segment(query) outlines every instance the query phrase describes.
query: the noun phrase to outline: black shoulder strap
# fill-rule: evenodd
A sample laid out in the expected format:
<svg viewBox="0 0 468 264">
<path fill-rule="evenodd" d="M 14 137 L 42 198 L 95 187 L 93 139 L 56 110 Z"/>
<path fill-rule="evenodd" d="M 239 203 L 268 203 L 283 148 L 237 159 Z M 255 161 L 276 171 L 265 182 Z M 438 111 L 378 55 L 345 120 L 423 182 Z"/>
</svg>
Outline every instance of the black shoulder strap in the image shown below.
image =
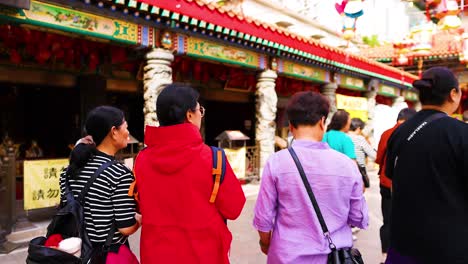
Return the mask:
<svg viewBox="0 0 468 264">
<path fill-rule="evenodd" d="M 396 153 L 395 159 L 393 164 L 393 168 L 396 168 L 399 154 L 402 148 L 414 138 L 419 132 L 421 130 L 425 127 L 431 122 L 444 117 L 448 117 L 446 113 L 439 112 L 431 115 L 422 121 L 408 136 L 400 145 L 395 148 L 397 148 L 395 153 Z"/>
<path fill-rule="evenodd" d="M 424 119 L 422 123 L 413 130 L 407 138 L 406 141 L 408 142 L 423 128 L 433 121 L 434 121 L 443 117 L 445 117 L 448 115 L 444 113 L 439 112 L 441 113 L 436 113 L 431 115 L 425 119 Z"/>
<path fill-rule="evenodd" d="M 313 206 L 320 224 L 325 237 L 326 237 L 329 243 L 330 250 L 331 249 L 336 249 L 336 247 L 333 243 L 330 236 L 327 225 L 326 224 L 314 194 L 310 185 L 308 181 L 302 166 L 293 148 L 289 147 L 288 149 L 295 163 L 303 182 L 311 202 Z"/>
<path fill-rule="evenodd" d="M 104 252 L 108 252 L 112 243 L 113 238 L 115 233 L 117 230 L 117 228 L 115 222 L 113 222 L 110 229 L 108 234 L 104 245 L 103 246 L 103 250 Z"/>
<path fill-rule="evenodd" d="M 115 160 L 111 160 L 101 165 L 94 173 L 88 181 L 82 190 L 78 198 L 78 200 L 83 206 L 84 204 L 84 200 L 88 191 L 93 183 L 100 174 L 107 168 L 113 164 L 117 163 L 116 162 Z"/>
</svg>

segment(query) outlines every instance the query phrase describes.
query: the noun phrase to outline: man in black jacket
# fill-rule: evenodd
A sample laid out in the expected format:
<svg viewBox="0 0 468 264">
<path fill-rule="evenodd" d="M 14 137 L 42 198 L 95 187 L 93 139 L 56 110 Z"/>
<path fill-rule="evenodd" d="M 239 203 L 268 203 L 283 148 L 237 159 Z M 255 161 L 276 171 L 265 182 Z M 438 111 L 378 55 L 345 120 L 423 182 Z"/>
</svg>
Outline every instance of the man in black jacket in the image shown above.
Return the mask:
<svg viewBox="0 0 468 264">
<path fill-rule="evenodd" d="M 393 180 L 393 203 L 391 225 L 391 237 L 390 248 L 386 263 L 431 263 L 464 264 L 468 262 L 468 125 L 449 116 L 457 110 L 460 102 L 461 94 L 456 78 L 447 68 L 435 67 L 424 72 L 422 79 L 414 82 L 413 86 L 420 91 L 420 100 L 423 106 L 421 111 L 412 118 L 401 125 L 391 136 L 388 145 L 386 175 Z"/>
</svg>

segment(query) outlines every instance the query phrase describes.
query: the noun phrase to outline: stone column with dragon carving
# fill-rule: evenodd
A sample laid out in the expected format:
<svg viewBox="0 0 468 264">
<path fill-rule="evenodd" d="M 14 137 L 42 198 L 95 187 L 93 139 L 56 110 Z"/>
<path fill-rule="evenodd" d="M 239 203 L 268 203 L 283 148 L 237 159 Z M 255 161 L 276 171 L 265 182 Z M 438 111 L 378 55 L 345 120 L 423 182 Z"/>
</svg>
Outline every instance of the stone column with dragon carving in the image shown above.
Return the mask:
<svg viewBox="0 0 468 264">
<path fill-rule="evenodd" d="M 156 48 L 146 54 L 146 58 L 147 62 L 144 68 L 144 110 L 145 125 L 159 126 L 159 122 L 156 113 L 156 101 L 159 94 L 165 86 L 172 83 L 172 71 L 171 64 L 174 59 L 174 56 L 171 51 L 166 49 Z"/>
<path fill-rule="evenodd" d="M 275 82 L 277 75 L 275 71 L 271 70 L 265 70 L 259 74 L 258 81 L 256 87 L 257 88 L 256 93 L 256 141 L 259 148 L 260 172 L 260 177 L 262 174 L 264 165 L 269 157 L 274 151 L 276 127 L 276 122 L 277 104 L 278 98 L 275 89 Z"/>
<path fill-rule="evenodd" d="M 339 86 L 335 83 L 326 83 L 328 84 L 325 84 L 321 87 L 321 91 L 322 95 L 326 96 L 329 100 L 330 104 L 330 111 L 327 120 L 327 124 L 329 123 L 333 115 L 337 110 L 336 101 L 336 91 L 338 87 Z"/>
<path fill-rule="evenodd" d="M 365 127 L 363 133 L 365 135 L 368 137 L 373 137 L 374 127 L 375 110 L 376 106 L 376 99 L 379 82 L 378 80 L 372 79 L 369 83 L 368 88 L 369 86 L 368 91 L 363 94 L 367 97 L 368 119 Z"/>
</svg>

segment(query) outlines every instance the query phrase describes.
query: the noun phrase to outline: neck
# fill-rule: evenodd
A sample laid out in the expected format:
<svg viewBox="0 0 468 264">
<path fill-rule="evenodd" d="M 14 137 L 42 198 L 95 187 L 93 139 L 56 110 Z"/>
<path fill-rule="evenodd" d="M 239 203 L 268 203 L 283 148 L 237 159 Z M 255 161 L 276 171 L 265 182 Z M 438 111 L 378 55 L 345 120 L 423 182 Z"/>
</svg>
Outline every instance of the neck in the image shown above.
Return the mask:
<svg viewBox="0 0 468 264">
<path fill-rule="evenodd" d="M 446 104 L 444 104 L 440 106 L 434 105 L 424 105 L 422 106 L 422 110 L 435 110 L 443 112 L 449 115 L 451 115 L 452 114 L 451 107 L 450 107 Z"/>
<path fill-rule="evenodd" d="M 111 156 L 115 156 L 118 150 L 111 144 L 109 144 L 106 142 L 102 142 L 101 144 L 97 146 L 97 150 Z"/>
<path fill-rule="evenodd" d="M 323 136 L 324 132 L 318 128 L 320 127 L 314 126 L 299 126 L 298 128 L 294 129 L 293 135 L 295 140 L 308 140 L 318 142 L 322 141 Z"/>
<path fill-rule="evenodd" d="M 357 130 L 355 131 L 349 130 L 348 133 L 358 135 L 359 134 Z"/>
</svg>

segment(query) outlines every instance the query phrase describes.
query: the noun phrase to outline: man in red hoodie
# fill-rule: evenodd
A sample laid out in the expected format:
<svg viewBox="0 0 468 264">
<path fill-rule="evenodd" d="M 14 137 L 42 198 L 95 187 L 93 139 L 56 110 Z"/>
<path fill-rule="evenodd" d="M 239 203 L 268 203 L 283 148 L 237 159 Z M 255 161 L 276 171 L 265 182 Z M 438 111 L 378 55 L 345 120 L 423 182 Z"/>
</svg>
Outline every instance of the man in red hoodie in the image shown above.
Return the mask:
<svg viewBox="0 0 468 264">
<path fill-rule="evenodd" d="M 146 126 L 145 141 L 147 148 L 140 152 L 135 163 L 135 173 L 142 217 L 142 225 L 140 251 L 142 263 L 197 263 L 216 264 L 229 263 L 228 257 L 232 236 L 225 223 L 225 219 L 234 220 L 239 216 L 245 203 L 245 197 L 240 184 L 227 161 L 225 177 L 219 188 L 216 200 L 211 204 L 210 199 L 214 184 L 212 172 L 212 153 L 210 147 L 204 144 L 199 130 L 205 109 L 198 103 L 199 93 L 190 87 L 182 84 L 171 84 L 164 89 L 158 97 L 156 105 L 156 111 L 160 123 L 159 127 Z"/>
<path fill-rule="evenodd" d="M 390 137 L 395 130 L 404 122 L 409 119 L 416 114 L 415 109 L 405 108 L 400 111 L 398 115 L 397 122 L 393 127 L 387 130 L 381 135 L 380 140 L 378 146 L 377 156 L 375 161 L 379 166 L 380 185 L 381 201 L 381 207 L 383 218 L 383 224 L 380 229 L 380 233 L 382 252 L 382 263 L 384 263 L 386 258 L 390 243 L 390 223 L 392 202 L 391 189 L 392 185 L 392 181 L 385 175 L 387 143 Z"/>
</svg>

